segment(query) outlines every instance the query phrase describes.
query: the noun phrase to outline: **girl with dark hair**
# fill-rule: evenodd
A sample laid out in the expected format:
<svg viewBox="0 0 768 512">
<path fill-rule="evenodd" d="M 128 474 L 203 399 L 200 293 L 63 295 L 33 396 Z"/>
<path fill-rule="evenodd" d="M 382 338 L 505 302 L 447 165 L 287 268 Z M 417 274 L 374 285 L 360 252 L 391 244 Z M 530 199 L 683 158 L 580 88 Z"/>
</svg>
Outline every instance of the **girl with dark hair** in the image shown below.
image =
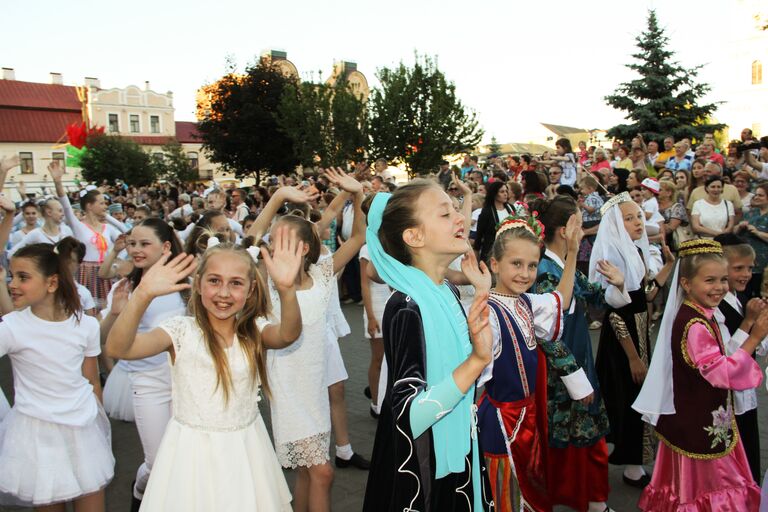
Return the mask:
<svg viewBox="0 0 768 512">
<path fill-rule="evenodd" d="M 732 232 L 735 225 L 735 210 L 732 202 L 722 197 L 724 186 L 723 178 L 719 176 L 712 176 L 705 181 L 705 189 L 707 196 L 694 202 L 691 211 L 691 225 L 693 232 L 703 238 L 712 238 L 720 234 Z"/>
<path fill-rule="evenodd" d="M 601 394 L 594 363 L 591 340 L 587 323 L 587 304 L 604 308 L 606 303 L 617 308 L 629 303 L 630 299 L 623 286 L 624 275 L 611 263 L 604 261 L 599 264 L 609 284 L 605 290 L 598 283 L 591 283 L 581 271 L 576 271 L 572 303 L 565 307 L 561 353 L 547 353 L 548 471 L 548 490 L 552 505 L 562 504 L 579 511 L 602 512 L 609 510 L 606 504 L 609 492 L 608 475 L 608 450 L 605 438 L 610 428 Z M 545 227 L 545 251 L 538 267 L 534 293 L 551 293 L 562 282 L 566 262 L 577 255 L 568 250 L 565 230 L 568 220 L 577 210 L 577 203 L 568 196 L 559 196 L 549 201 L 538 201 L 528 205 Z"/>
<path fill-rule="evenodd" d="M 84 258 L 86 251 L 85 244 L 72 237 L 65 237 L 56 244 L 56 250 L 60 258 L 68 263 L 71 275 L 77 275 L 80 265 Z M 75 282 L 83 311 L 86 315 L 97 317 L 98 313 L 95 302 L 89 290 L 79 283 Z"/>
<path fill-rule="evenodd" d="M 486 185 L 486 193 L 483 207 L 477 222 L 476 235 L 474 242 L 474 248 L 479 254 L 480 261 L 487 261 L 494 241 L 496 226 L 505 218 L 510 214 L 514 212 L 514 208 L 509 202 L 509 192 L 505 183 L 501 181 L 495 181 Z"/>
<path fill-rule="evenodd" d="M 51 244 L 33 244 L 20 249 L 10 261 L 11 282 L 9 286 L 15 311 L 4 315 L 0 328 L 0 356 L 9 354 L 14 372 L 15 405 L 0 424 L 0 505 L 19 505 L 40 508 L 55 504 L 63 509 L 67 501 L 74 502 L 76 510 L 104 511 L 104 489 L 114 476 L 114 459 L 111 451 L 110 424 L 100 404 L 101 394 L 97 358 L 100 352 L 98 321 L 83 315 L 75 283 L 69 271 L 69 262 L 58 256 Z M 13 208 L 4 197 L 0 204 L 6 212 L 6 219 L 12 219 Z M 0 237 L 7 240 L 7 231 Z"/>
<path fill-rule="evenodd" d="M 113 395 L 119 400 L 119 404 L 110 404 L 110 409 L 116 411 L 116 416 L 130 419 L 130 414 L 125 411 L 124 393 L 120 391 L 126 383 L 131 387 L 133 415 L 144 453 L 144 460 L 137 472 L 132 488 L 132 507 L 137 510 L 143 496 L 157 452 L 171 414 L 171 376 L 167 355 L 163 353 L 133 360 L 120 360 L 112 370 L 106 384 L 112 397 L 112 387 L 117 388 Z M 148 270 L 167 253 L 174 257 L 182 253 L 181 245 L 172 228 L 164 221 L 158 218 L 147 218 L 134 226 L 127 236 L 126 250 L 135 268 L 126 278 L 117 282 L 108 295 L 106 309 L 102 312 L 101 331 L 102 340 L 106 341 L 114 324 L 134 290 L 138 289 Z M 138 328 L 141 333 L 151 330 L 170 317 L 182 315 L 186 312 L 187 299 L 182 292 L 175 292 L 157 297 L 148 304 L 141 317 Z"/>
<path fill-rule="evenodd" d="M 115 322 L 106 347 L 114 357 L 131 360 L 163 356 L 171 360 L 174 396 L 173 413 L 163 438 L 141 508 L 145 512 L 201 512 L 225 510 L 291 511 L 291 497 L 259 410 L 260 390 L 270 397 L 267 349 L 281 349 L 290 345 L 298 338 L 302 321 L 297 298 L 297 278 L 305 245 L 289 229 L 283 228 L 273 233 L 273 255 L 262 250 L 263 259 L 282 305 L 275 317 L 270 316 L 269 299 L 256 265 L 248 252 L 230 243 L 213 244 L 198 258 L 183 253 L 172 259 L 168 249 L 147 272 Z M 191 288 L 191 316 L 177 315 L 165 319 L 148 331 L 140 332 L 148 308 L 168 294 L 177 295 Z M 190 285 L 187 278 L 194 273 L 194 283 Z"/>
<path fill-rule="evenodd" d="M 546 177 L 537 171 L 533 170 L 522 172 L 522 178 L 523 194 L 524 200 L 528 199 L 532 197 L 539 198 L 544 198 L 544 193 L 546 189 L 547 183 Z"/>
<path fill-rule="evenodd" d="M 556 155 L 550 156 L 548 160 L 541 162 L 546 165 L 551 165 L 555 163 L 559 164 L 563 172 L 559 184 L 574 187 L 577 181 L 577 159 L 572 149 L 570 140 L 566 138 L 561 138 L 556 141 Z"/>
<path fill-rule="evenodd" d="M 233 242 L 233 233 L 229 221 L 224 213 L 219 210 L 209 210 L 204 213 L 193 227 L 186 239 L 184 250 L 187 254 L 197 255 L 201 253 L 205 250 L 208 237 L 215 234 L 219 238 L 221 242 Z"/>
<path fill-rule="evenodd" d="M 99 269 L 113 244 L 121 233 L 117 228 L 105 222 L 107 218 L 107 206 L 103 195 L 97 190 L 88 191 L 81 197 L 80 202 L 84 215 L 83 221 L 78 220 L 74 213 L 62 183 L 64 170 L 56 160 L 48 165 L 48 170 L 52 177 L 54 182 L 58 199 L 64 211 L 65 218 L 76 238 L 86 245 L 86 254 L 77 280 L 89 289 L 99 309 L 104 307 L 107 295 L 112 285 L 111 280 L 99 278 Z"/>
<path fill-rule="evenodd" d="M 64 216 L 64 211 L 58 200 L 52 198 L 45 201 L 42 207 L 42 211 L 44 222 L 43 226 L 32 230 L 17 243 L 12 246 L 9 254 L 12 255 L 15 251 L 24 246 L 36 243 L 44 243 L 55 244 L 64 238 L 73 236 L 72 230 L 65 224 L 63 224 Z M 80 270 L 72 275 L 77 276 Z"/>
</svg>

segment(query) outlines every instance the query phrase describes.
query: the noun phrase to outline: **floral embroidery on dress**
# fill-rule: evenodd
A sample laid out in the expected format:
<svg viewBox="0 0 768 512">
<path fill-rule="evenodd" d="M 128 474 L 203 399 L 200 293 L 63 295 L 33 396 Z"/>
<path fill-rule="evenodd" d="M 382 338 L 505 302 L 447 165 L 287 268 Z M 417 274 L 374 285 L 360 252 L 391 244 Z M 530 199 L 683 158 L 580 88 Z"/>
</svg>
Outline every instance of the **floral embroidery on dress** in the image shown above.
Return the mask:
<svg viewBox="0 0 768 512">
<path fill-rule="evenodd" d="M 713 424 L 703 428 L 713 439 L 710 448 L 715 448 L 719 443 L 723 443 L 726 448 L 731 444 L 731 433 L 733 414 L 730 404 L 725 408 L 721 405 L 718 409 L 711 412 L 713 419 Z"/>
</svg>

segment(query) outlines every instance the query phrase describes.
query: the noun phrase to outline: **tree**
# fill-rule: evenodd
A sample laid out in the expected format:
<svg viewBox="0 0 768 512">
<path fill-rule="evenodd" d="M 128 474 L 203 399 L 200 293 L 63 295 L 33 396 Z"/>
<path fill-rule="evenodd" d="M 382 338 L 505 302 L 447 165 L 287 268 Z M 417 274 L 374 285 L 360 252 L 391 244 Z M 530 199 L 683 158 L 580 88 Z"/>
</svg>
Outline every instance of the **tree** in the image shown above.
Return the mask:
<svg viewBox="0 0 768 512">
<path fill-rule="evenodd" d="M 191 167 L 189 160 L 181 144 L 176 139 L 170 139 L 162 148 L 163 153 L 151 155 L 151 163 L 155 176 L 170 182 L 184 183 L 196 180 L 199 176 L 198 170 Z"/>
<path fill-rule="evenodd" d="M 402 63 L 394 69 L 382 68 L 377 73 L 380 85 L 372 91 L 370 98 L 369 127 L 372 156 L 405 162 L 411 174 L 432 172 L 445 156 L 467 151 L 477 146 L 483 134 L 474 113 L 466 108 L 456 96 L 455 85 L 448 81 L 433 59 L 417 56 L 413 68 Z"/>
<path fill-rule="evenodd" d="M 340 165 L 349 160 L 363 158 L 367 142 L 366 129 L 366 105 L 351 92 L 346 81 L 339 81 L 334 85 L 305 82 L 298 84 L 289 84 L 281 99 L 277 117 L 280 128 L 292 140 L 294 155 L 301 165 L 311 167 L 318 164 L 325 167 Z"/>
<path fill-rule="evenodd" d="M 705 133 L 717 131 L 723 128 L 724 124 L 707 124 L 707 120 L 717 108 L 718 103 L 698 104 L 711 89 L 708 84 L 695 82 L 702 65 L 687 70 L 673 59 L 675 53 L 667 48 L 669 40 L 664 34 L 664 30 L 660 27 L 654 10 L 649 10 L 647 29 L 636 38 L 639 51 L 631 56 L 638 61 L 625 66 L 638 73 L 640 78 L 619 85 L 614 94 L 605 97 L 606 104 L 626 112 L 631 124 L 620 124 L 608 130 L 608 136 L 627 142 L 640 132 L 646 141 L 655 140 L 671 135 L 677 140 L 682 138 L 701 139 Z"/>
<path fill-rule="evenodd" d="M 501 152 L 502 147 L 497 141 L 496 137 L 494 135 L 491 139 L 490 143 L 488 146 L 488 151 L 491 153 L 497 153 Z"/>
<path fill-rule="evenodd" d="M 226 171 L 234 172 L 237 177 L 245 177 L 264 170 L 275 173 L 286 173 L 292 171 L 296 164 L 291 140 L 278 126 L 276 117 L 278 106 L 288 84 L 293 83 L 292 79 L 283 74 L 265 59 L 249 67 L 244 75 L 238 75 L 232 70 L 216 82 L 203 88 L 203 97 L 197 101 L 205 104 L 198 111 L 202 118 L 198 126 L 203 142 L 203 148 L 209 152 L 211 161 L 221 164 Z"/>
<path fill-rule="evenodd" d="M 81 157 L 80 162 L 83 179 L 95 183 L 99 183 L 104 180 L 111 182 L 118 178 L 131 186 L 143 186 L 151 184 L 156 178 L 150 162 L 150 157 L 133 141 L 122 137 L 102 134 L 89 137 L 87 145 L 88 149 Z"/>
</svg>

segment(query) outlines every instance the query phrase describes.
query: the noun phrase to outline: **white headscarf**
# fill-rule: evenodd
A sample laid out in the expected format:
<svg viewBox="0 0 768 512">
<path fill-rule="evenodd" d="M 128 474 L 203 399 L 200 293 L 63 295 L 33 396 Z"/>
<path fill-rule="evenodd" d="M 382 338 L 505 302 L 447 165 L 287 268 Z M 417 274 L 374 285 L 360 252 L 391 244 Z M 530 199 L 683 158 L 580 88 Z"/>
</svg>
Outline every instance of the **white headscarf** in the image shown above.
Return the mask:
<svg viewBox="0 0 768 512">
<path fill-rule="evenodd" d="M 632 407 L 643 415 L 643 420 L 655 426 L 660 415 L 675 414 L 674 399 L 671 341 L 673 324 L 685 297 L 684 293 L 678 282 L 679 274 L 679 259 L 676 263 L 670 289 L 662 319 L 649 369 L 640 392 Z"/>
<path fill-rule="evenodd" d="M 624 226 L 623 216 L 619 204 L 632 201 L 620 200 L 611 205 L 603 212 L 596 238 L 591 254 L 589 268 L 589 282 L 597 282 L 607 289 L 608 283 L 605 277 L 597 271 L 597 262 L 605 259 L 619 268 L 625 277 L 625 286 L 628 293 L 640 289 L 647 272 L 646 263 L 650 259 L 648 237 L 644 230 L 641 240 L 633 241 Z M 641 209 L 636 203 L 632 202 L 636 208 Z M 643 257 L 637 252 L 639 247 Z"/>
</svg>

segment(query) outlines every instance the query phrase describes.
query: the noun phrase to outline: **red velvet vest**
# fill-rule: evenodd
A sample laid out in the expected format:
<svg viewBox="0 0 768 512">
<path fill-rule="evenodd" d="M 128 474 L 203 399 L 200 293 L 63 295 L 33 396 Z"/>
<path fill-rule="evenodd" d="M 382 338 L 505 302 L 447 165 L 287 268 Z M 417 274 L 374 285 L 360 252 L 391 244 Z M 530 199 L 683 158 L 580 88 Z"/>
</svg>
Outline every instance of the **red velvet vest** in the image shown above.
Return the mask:
<svg viewBox="0 0 768 512">
<path fill-rule="evenodd" d="M 718 326 L 715 320 L 707 318 L 704 311 L 698 306 L 687 301 L 681 307 L 673 324 L 671 341 L 675 414 L 660 416 L 656 428 L 657 436 L 672 450 L 687 457 L 697 459 L 715 459 L 728 455 L 737 444 L 738 436 L 730 391 L 714 387 L 704 379 L 690 357 L 687 348 L 687 340 L 689 329 L 696 323 L 703 324 L 717 341 L 721 354 L 726 355 Z"/>
</svg>

